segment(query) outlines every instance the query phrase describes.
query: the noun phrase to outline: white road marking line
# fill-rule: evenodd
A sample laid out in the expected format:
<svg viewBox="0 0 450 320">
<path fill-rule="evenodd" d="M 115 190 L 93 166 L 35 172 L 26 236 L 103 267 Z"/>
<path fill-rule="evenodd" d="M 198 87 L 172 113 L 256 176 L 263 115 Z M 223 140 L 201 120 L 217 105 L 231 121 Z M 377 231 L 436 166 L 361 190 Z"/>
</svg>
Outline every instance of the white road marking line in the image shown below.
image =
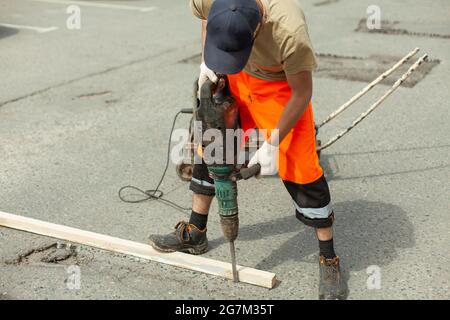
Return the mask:
<svg viewBox="0 0 450 320">
<path fill-rule="evenodd" d="M 38 27 L 32 26 L 20 25 L 4 23 L 0 23 L 0 26 L 11 28 L 20 29 L 30 30 L 35 31 L 39 33 L 45 33 L 57 30 L 60 28 L 54 26 L 50 27 Z"/>
<path fill-rule="evenodd" d="M 130 10 L 144 12 L 149 12 L 157 9 L 157 7 L 140 7 L 124 5 L 114 4 L 109 4 L 94 2 L 81 1 L 67 0 L 31 0 L 29 1 L 40 2 L 59 4 L 70 5 L 88 6 L 102 8 L 117 9 L 126 10 Z"/>
</svg>

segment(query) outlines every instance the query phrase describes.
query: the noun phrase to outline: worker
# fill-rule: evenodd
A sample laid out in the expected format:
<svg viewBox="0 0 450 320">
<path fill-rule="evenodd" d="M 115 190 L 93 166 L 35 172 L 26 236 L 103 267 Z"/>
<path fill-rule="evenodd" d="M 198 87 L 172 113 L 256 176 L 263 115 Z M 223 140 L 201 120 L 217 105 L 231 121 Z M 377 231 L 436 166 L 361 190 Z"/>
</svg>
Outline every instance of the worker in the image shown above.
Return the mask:
<svg viewBox="0 0 450 320">
<path fill-rule="evenodd" d="M 277 163 L 278 174 L 292 198 L 296 217 L 306 225 L 315 228 L 319 250 L 319 299 L 345 299 L 347 291 L 340 264 L 340 258 L 335 253 L 333 242 L 333 229 L 334 215 L 330 201 L 330 191 L 316 152 L 315 130 L 312 105 L 312 73 L 318 65 L 310 39 L 303 11 L 296 0 L 190 0 L 190 5 L 195 16 L 202 19 L 202 62 L 200 66 L 199 87 L 208 79 L 217 83 L 219 73 L 227 75 L 231 93 L 239 106 L 240 124 L 244 131 L 255 127 L 270 132 L 266 140 L 250 159 L 249 166 L 261 163 L 261 176 L 274 174 L 272 164 Z M 208 250 L 207 231 L 207 219 L 211 203 L 215 194 L 214 181 L 209 177 L 206 164 L 195 164 L 189 190 L 193 190 L 192 211 L 189 222 L 182 221 L 176 224 L 175 231 L 166 235 L 151 235 L 148 240 L 155 249 L 164 252 L 180 251 L 195 254 L 202 254 Z"/>
</svg>

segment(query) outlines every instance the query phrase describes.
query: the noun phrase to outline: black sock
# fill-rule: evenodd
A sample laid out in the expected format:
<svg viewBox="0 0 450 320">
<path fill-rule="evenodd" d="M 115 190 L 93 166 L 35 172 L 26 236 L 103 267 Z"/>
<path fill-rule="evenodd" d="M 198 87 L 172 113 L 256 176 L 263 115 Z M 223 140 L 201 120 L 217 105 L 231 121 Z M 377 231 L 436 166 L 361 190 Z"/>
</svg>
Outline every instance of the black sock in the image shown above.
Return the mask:
<svg viewBox="0 0 450 320">
<path fill-rule="evenodd" d="M 206 228 L 207 223 L 208 215 L 198 213 L 193 210 L 192 211 L 190 218 L 189 223 L 195 225 L 198 229 L 202 230 Z"/>
<path fill-rule="evenodd" d="M 333 238 L 332 239 L 325 241 L 323 241 L 319 240 L 319 243 L 320 255 L 325 257 L 327 259 L 331 259 L 335 257 L 336 257 L 336 255 L 334 251 Z"/>
</svg>

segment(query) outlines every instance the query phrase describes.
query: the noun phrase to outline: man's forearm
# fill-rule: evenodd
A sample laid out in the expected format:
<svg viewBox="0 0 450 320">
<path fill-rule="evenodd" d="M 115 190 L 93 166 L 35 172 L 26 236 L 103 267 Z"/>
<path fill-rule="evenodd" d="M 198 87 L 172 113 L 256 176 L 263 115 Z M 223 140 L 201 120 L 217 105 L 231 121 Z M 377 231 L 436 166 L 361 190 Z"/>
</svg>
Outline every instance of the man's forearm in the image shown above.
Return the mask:
<svg viewBox="0 0 450 320">
<path fill-rule="evenodd" d="M 292 94 L 281 115 L 276 128 L 278 129 L 278 134 L 271 135 L 269 143 L 277 146 L 277 142 L 281 142 L 300 119 L 306 110 L 312 97 L 313 86 L 312 81 L 312 73 L 309 71 L 303 71 L 296 74 L 288 74 L 286 75 L 288 83 L 292 90 Z"/>
<path fill-rule="evenodd" d="M 285 107 L 282 113 L 277 125 L 278 133 L 278 138 L 276 135 L 272 135 L 269 143 L 276 145 L 278 141 L 281 142 L 300 119 L 306 110 L 309 104 L 311 96 L 306 94 L 302 94 L 300 95 L 293 95 Z"/>
</svg>

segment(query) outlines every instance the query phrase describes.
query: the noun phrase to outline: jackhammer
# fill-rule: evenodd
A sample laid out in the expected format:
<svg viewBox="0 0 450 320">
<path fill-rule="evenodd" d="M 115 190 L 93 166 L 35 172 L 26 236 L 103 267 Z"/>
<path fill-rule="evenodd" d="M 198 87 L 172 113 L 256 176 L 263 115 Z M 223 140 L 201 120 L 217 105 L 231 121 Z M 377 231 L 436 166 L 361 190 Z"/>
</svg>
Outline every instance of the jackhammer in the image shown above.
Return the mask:
<svg viewBox="0 0 450 320">
<path fill-rule="evenodd" d="M 227 129 L 235 131 L 238 127 L 238 108 L 233 97 L 231 96 L 225 76 L 220 76 L 217 85 L 208 80 L 204 83 L 200 89 L 199 99 L 194 107 L 194 119 L 201 124 L 201 147 L 203 151 L 213 142 L 215 147 L 211 150 L 210 160 L 202 156 L 207 166 L 210 177 L 214 180 L 216 197 L 218 201 L 219 212 L 222 230 L 225 237 L 230 242 L 230 247 L 233 278 L 234 282 L 238 282 L 238 274 L 236 266 L 236 259 L 234 242 L 238 235 L 239 224 L 237 196 L 237 185 L 236 181 L 242 179 L 247 179 L 257 174 L 260 170 L 260 166 L 256 165 L 249 168 L 237 170 L 236 151 L 238 147 L 238 138 L 234 135 L 227 135 Z M 219 135 L 221 141 L 216 141 L 212 139 L 208 142 L 203 139 L 205 131 L 212 129 L 222 134 Z M 233 137 L 232 141 L 226 141 L 229 136 Z"/>
</svg>

